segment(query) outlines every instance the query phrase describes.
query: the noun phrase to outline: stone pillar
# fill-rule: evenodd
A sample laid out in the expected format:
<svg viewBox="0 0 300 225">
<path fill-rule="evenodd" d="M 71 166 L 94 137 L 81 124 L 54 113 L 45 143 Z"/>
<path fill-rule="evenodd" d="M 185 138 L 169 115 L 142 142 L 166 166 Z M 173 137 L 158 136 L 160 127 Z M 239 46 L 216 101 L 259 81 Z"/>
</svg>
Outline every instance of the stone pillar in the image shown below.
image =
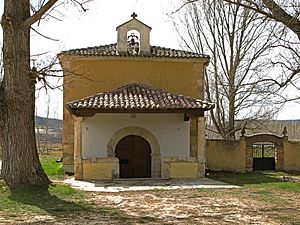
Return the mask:
<svg viewBox="0 0 300 225">
<path fill-rule="evenodd" d="M 83 178 L 83 174 L 82 155 L 82 125 L 83 117 L 75 117 L 74 115 L 74 173 L 75 179 L 80 180 L 84 179 Z"/>
<path fill-rule="evenodd" d="M 247 142 L 246 144 L 246 171 L 248 172 L 253 171 L 253 147 L 251 142 L 251 145 L 247 145 Z"/>
<path fill-rule="evenodd" d="M 282 137 L 282 141 L 283 140 L 281 144 L 276 145 L 276 164 L 275 162 L 276 168 L 274 168 L 278 171 L 280 170 L 284 170 L 284 142 L 287 142 L 288 141 L 288 137 L 287 136 L 283 136 L 285 137 Z"/>
<path fill-rule="evenodd" d="M 248 154 L 248 152 L 248 151 L 246 143 L 246 138 L 245 136 L 241 136 L 240 138 L 239 145 L 239 151 L 242 151 L 244 155 L 244 165 L 243 172 L 248 171 L 247 168 L 247 166 L 249 166 L 251 163 L 251 159 L 249 162 L 249 157 L 252 157 L 252 152 L 250 153 L 249 151 L 249 154 L 251 154 L 251 156 L 246 154 Z M 249 165 L 247 165 L 247 163 L 248 162 Z M 252 165 L 251 166 L 252 168 Z"/>
<path fill-rule="evenodd" d="M 63 123 L 63 131 L 62 135 L 63 147 L 63 168 L 65 172 L 70 173 L 74 173 L 74 128 L 72 115 L 65 109 L 64 108 Z"/>
<path fill-rule="evenodd" d="M 198 168 L 198 177 L 203 177 L 205 176 L 206 160 L 206 148 L 205 129 L 205 117 L 198 117 L 197 120 L 197 135 L 198 143 L 197 150 Z"/>
<path fill-rule="evenodd" d="M 160 154 L 154 153 L 152 153 L 151 156 L 152 163 L 151 168 L 151 177 L 154 178 L 159 178 L 161 175 L 161 158 Z"/>
<path fill-rule="evenodd" d="M 203 117 L 193 117 L 195 116 L 191 117 L 190 126 L 190 157 L 195 157 L 197 158 L 198 166 L 198 170 L 197 177 L 203 177 L 205 176 L 206 158 L 206 150 L 205 129 L 205 118 Z"/>
<path fill-rule="evenodd" d="M 197 117 L 191 117 L 190 120 L 190 157 L 197 157 L 197 134 L 198 130 L 197 125 Z"/>
<path fill-rule="evenodd" d="M 275 168 L 277 171 L 284 170 L 284 153 L 283 146 L 276 146 L 276 168 Z"/>
</svg>

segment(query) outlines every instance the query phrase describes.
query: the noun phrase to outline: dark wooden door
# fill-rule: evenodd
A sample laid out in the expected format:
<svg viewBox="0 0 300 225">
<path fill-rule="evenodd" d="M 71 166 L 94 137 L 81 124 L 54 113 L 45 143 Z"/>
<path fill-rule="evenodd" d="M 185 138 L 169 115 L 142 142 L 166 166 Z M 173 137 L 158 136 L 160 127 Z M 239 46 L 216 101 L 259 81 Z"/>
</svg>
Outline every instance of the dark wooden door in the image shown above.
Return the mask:
<svg viewBox="0 0 300 225">
<path fill-rule="evenodd" d="M 129 135 L 120 140 L 116 147 L 116 156 L 119 160 L 120 172 L 120 178 L 144 178 L 151 177 L 151 149 L 149 143 L 144 139 L 138 136 L 134 135 Z"/>
</svg>

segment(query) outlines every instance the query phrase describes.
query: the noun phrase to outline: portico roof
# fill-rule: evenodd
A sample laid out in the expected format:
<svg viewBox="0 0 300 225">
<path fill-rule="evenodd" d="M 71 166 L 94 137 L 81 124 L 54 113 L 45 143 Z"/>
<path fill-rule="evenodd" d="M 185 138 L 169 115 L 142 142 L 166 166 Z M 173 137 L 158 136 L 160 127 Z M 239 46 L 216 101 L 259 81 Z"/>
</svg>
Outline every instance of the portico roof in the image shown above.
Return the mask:
<svg viewBox="0 0 300 225">
<path fill-rule="evenodd" d="M 214 108 L 214 104 L 203 100 L 169 92 L 162 89 L 155 88 L 151 86 L 139 83 L 133 83 L 119 87 L 110 91 L 100 93 L 74 101 L 67 103 L 66 106 L 71 113 L 75 115 L 80 116 L 89 114 L 102 113 L 128 112 L 132 113 L 147 112 L 151 113 L 154 112 L 181 112 L 185 113 L 189 112 L 193 112 L 198 114 L 207 110 L 210 110 Z"/>
</svg>

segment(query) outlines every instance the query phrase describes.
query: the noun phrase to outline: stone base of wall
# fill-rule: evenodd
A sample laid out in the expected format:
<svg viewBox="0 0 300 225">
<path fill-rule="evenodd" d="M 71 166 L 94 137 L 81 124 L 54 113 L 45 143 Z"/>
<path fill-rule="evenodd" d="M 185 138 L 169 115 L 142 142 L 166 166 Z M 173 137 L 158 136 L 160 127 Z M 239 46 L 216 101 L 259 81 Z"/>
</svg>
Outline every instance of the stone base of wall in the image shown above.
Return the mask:
<svg viewBox="0 0 300 225">
<path fill-rule="evenodd" d="M 199 163 L 196 157 L 186 157 L 182 158 L 176 157 L 170 158 L 163 158 L 162 166 L 162 170 L 161 177 L 167 179 L 171 178 L 178 179 L 184 179 L 204 177 L 205 175 L 205 163 Z M 119 178 L 119 162 L 118 158 L 90 158 L 86 159 L 82 159 L 82 180 L 111 180 Z M 151 177 L 159 177 L 160 174 L 157 174 L 154 176 Z"/>
<path fill-rule="evenodd" d="M 199 164 L 201 163 L 198 162 L 196 157 L 186 157 L 182 158 L 178 157 L 171 157 L 167 158 L 163 158 L 162 161 L 162 178 L 174 178 L 183 179 L 204 177 L 205 175 L 205 164 L 203 163 Z"/>
<path fill-rule="evenodd" d="M 115 178 L 119 178 L 119 160 L 116 158 L 90 158 L 88 159 L 83 159 L 82 161 L 83 175 L 83 179 L 86 180 L 111 180 Z"/>
<path fill-rule="evenodd" d="M 63 169 L 65 173 L 69 173 L 73 174 L 74 172 L 74 164 L 63 164 Z"/>
</svg>

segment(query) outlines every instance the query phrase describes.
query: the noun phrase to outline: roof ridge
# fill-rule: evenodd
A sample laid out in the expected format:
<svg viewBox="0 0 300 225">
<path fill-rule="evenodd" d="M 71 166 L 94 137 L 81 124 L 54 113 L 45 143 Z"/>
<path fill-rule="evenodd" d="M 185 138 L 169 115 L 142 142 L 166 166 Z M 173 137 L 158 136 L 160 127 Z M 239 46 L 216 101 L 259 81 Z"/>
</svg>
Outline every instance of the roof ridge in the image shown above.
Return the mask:
<svg viewBox="0 0 300 225">
<path fill-rule="evenodd" d="M 123 54 L 119 54 L 117 51 L 117 43 L 112 43 L 110 44 L 100 45 L 88 47 L 71 49 L 69 50 L 65 50 L 59 53 L 58 55 L 64 55 L 62 54 L 70 55 L 91 56 L 129 56 L 134 56 L 127 53 Z M 189 51 L 182 49 L 178 49 L 154 45 L 150 45 L 150 53 L 151 51 L 150 57 L 159 57 L 180 58 L 200 58 L 202 57 L 209 58 L 209 56 L 195 52 Z M 149 55 L 139 54 L 137 55 L 133 55 L 136 57 L 149 57 Z"/>
</svg>

